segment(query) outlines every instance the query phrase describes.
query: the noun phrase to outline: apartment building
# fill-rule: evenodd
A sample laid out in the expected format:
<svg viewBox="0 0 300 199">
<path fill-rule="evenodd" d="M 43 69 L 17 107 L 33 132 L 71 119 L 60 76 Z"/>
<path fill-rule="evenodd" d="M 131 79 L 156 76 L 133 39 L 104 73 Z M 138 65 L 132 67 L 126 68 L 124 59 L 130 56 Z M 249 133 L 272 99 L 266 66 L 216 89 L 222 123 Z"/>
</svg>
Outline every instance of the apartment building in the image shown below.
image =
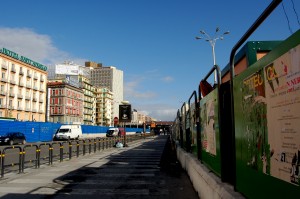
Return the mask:
<svg viewBox="0 0 300 199">
<path fill-rule="evenodd" d="M 95 91 L 96 93 L 96 87 L 91 84 L 89 79 L 87 77 L 80 75 L 79 78 L 80 87 L 83 91 L 84 96 L 83 105 L 84 114 L 83 119 L 84 124 L 89 125 L 95 125 L 96 123 L 96 96 Z"/>
<path fill-rule="evenodd" d="M 57 122 L 65 124 L 79 123 L 83 123 L 83 100 L 84 96 L 82 90 L 67 83 L 63 80 L 50 80 L 47 84 L 49 95 L 49 102 L 48 100 L 49 108 L 49 115 L 48 122 Z"/>
<path fill-rule="evenodd" d="M 1 76 L 0 87 L 0 117 L 7 117 L 14 118 L 21 121 L 45 121 L 46 111 L 46 97 L 47 67 L 24 56 L 22 56 L 17 53 L 4 48 L 0 50 L 0 72 Z"/>
<path fill-rule="evenodd" d="M 113 94 L 109 89 L 105 88 L 97 87 L 96 90 L 96 125 L 103 126 L 113 126 L 113 114 L 112 116 L 113 110 Z"/>
<path fill-rule="evenodd" d="M 94 62 L 85 62 L 85 66 L 91 68 L 92 68 L 91 73 L 91 84 L 98 87 L 103 87 L 108 88 L 112 93 L 113 91 L 114 98 L 113 111 L 113 117 L 119 117 L 119 106 L 124 99 L 123 98 L 124 94 L 122 93 L 124 92 L 123 85 L 124 85 L 123 78 L 123 71 L 119 70 L 115 67 L 111 66 L 107 67 L 103 67 L 102 64 L 98 64 Z"/>
</svg>

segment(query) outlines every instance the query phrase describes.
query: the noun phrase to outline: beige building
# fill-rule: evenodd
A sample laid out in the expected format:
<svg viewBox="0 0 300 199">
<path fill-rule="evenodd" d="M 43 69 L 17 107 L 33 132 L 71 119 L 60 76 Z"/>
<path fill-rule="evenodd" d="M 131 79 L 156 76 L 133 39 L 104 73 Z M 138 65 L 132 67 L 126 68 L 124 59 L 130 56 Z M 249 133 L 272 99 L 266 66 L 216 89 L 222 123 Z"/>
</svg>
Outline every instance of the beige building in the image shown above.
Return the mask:
<svg viewBox="0 0 300 199">
<path fill-rule="evenodd" d="M 5 117 L 14 118 L 18 120 L 25 121 L 45 121 L 46 109 L 46 97 L 47 67 L 32 60 L 7 49 L 4 48 L 0 50 L 0 72 L 1 76 L 0 87 L 0 117 Z"/>
<path fill-rule="evenodd" d="M 96 125 L 101 126 L 113 126 L 113 94 L 109 89 L 105 88 L 98 87 L 97 89 L 96 87 Z"/>
<path fill-rule="evenodd" d="M 79 77 L 79 81 L 80 87 L 83 91 L 84 96 L 83 105 L 83 121 L 85 125 L 95 125 L 96 123 L 96 97 L 95 93 L 96 91 L 96 87 L 91 84 L 89 79 L 87 77 L 80 75 Z"/>
</svg>

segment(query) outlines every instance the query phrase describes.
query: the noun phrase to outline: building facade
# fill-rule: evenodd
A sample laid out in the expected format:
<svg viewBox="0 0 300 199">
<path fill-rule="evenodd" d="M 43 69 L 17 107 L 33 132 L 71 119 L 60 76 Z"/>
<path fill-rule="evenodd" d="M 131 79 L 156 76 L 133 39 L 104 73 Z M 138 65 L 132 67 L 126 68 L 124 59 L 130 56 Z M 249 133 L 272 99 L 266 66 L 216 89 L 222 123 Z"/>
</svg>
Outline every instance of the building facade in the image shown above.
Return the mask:
<svg viewBox="0 0 300 199">
<path fill-rule="evenodd" d="M 0 50 L 0 72 L 1 76 L 0 87 L 0 117 L 5 117 L 14 118 L 21 121 L 39 121 L 44 122 L 46 118 L 46 97 L 47 67 L 32 60 L 7 49 L 4 48 Z"/>
<path fill-rule="evenodd" d="M 83 106 L 83 112 L 84 114 L 83 119 L 83 123 L 86 125 L 95 125 L 96 123 L 96 94 L 95 96 L 96 88 L 90 82 L 90 80 L 86 77 L 82 75 L 80 75 L 79 78 L 80 87 L 82 90 L 84 95 Z"/>
<path fill-rule="evenodd" d="M 83 91 L 80 89 L 70 85 L 62 81 L 56 81 L 52 80 L 47 83 L 49 95 L 48 101 L 49 107 L 49 117 L 48 122 L 57 122 L 65 124 L 79 123 L 83 123 L 83 97 L 84 99 Z"/>
<path fill-rule="evenodd" d="M 112 116 L 113 110 L 113 94 L 109 89 L 105 88 L 98 87 L 97 89 L 96 87 L 96 125 L 103 126 L 113 126 L 113 114 Z"/>
</svg>

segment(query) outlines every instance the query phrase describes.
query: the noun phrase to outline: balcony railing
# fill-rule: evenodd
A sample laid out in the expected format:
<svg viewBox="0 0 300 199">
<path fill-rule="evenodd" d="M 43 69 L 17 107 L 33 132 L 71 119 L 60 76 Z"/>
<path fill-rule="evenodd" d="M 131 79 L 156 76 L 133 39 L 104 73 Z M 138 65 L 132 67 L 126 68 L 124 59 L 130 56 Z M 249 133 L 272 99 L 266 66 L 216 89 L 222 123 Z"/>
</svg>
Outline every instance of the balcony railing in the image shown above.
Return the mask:
<svg viewBox="0 0 300 199">
<path fill-rule="evenodd" d="M 7 71 L 8 66 L 4 64 L 2 64 L 1 67 L 2 69 L 6 69 Z"/>
<path fill-rule="evenodd" d="M 1 77 L 1 81 L 3 82 L 7 82 L 7 78 L 3 77 Z"/>
<path fill-rule="evenodd" d="M 15 74 L 16 70 L 15 67 L 11 67 L 11 72 L 14 72 Z"/>
<path fill-rule="evenodd" d="M 26 95 L 25 98 L 26 100 L 30 100 L 32 98 L 28 95 Z"/>
</svg>

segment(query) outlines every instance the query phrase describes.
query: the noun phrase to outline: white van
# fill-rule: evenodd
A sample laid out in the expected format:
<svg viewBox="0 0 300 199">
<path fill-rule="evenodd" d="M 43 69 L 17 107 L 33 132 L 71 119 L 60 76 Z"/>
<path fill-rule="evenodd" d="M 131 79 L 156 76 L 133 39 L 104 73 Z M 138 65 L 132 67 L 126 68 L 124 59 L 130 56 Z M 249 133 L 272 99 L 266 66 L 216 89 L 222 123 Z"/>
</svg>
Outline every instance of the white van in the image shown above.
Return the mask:
<svg viewBox="0 0 300 199">
<path fill-rule="evenodd" d="M 112 137 L 119 136 L 120 135 L 120 131 L 119 128 L 111 127 L 107 130 L 106 135 L 106 137 Z"/>
<path fill-rule="evenodd" d="M 69 125 L 62 125 L 58 130 L 54 137 L 54 140 L 62 140 L 79 139 L 81 136 L 82 138 L 82 132 L 81 125 L 73 124 Z"/>
</svg>

